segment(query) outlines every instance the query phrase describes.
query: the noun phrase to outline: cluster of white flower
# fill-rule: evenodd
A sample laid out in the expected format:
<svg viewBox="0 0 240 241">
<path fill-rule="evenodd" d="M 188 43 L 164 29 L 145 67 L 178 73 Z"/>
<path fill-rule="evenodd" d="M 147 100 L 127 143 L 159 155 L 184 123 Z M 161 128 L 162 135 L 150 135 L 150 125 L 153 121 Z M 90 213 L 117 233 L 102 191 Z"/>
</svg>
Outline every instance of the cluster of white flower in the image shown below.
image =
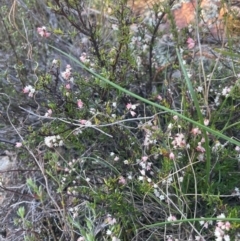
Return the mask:
<svg viewBox="0 0 240 241">
<path fill-rule="evenodd" d="M 44 116 L 47 117 L 51 117 L 52 113 L 52 109 L 48 109 Z"/>
<path fill-rule="evenodd" d="M 217 93 L 217 94 L 214 100 L 216 106 L 219 106 L 220 104 L 220 93 Z"/>
<path fill-rule="evenodd" d="M 60 61 L 56 59 L 53 59 L 52 64 L 53 65 L 54 65 L 58 66 L 60 63 Z"/>
<path fill-rule="evenodd" d="M 60 136 L 61 135 L 57 135 L 52 136 L 49 136 L 45 137 L 44 141 L 46 146 L 50 147 L 51 148 L 61 146 L 63 146 L 63 141 Z"/>
<path fill-rule="evenodd" d="M 47 32 L 46 27 L 44 26 L 40 27 L 38 27 L 37 30 L 38 34 L 42 37 L 44 37 L 48 38 L 51 34 L 52 33 Z"/>
<path fill-rule="evenodd" d="M 228 221 L 224 222 L 221 220 L 217 222 L 217 225 L 215 229 L 214 234 L 216 238 L 216 241 L 230 241 L 230 236 L 226 234 L 225 235 L 225 231 L 229 231 L 231 227 L 231 225 Z M 218 216 L 216 217 L 218 218 L 225 218 L 225 216 L 226 215 L 222 214 Z"/>
<path fill-rule="evenodd" d="M 114 228 L 110 226 L 114 226 L 112 225 L 117 224 L 117 220 L 114 218 L 109 214 L 108 213 L 107 217 L 104 222 L 105 224 L 110 225 L 109 229 L 107 229 L 106 233 L 109 237 L 110 235 L 112 239 L 110 240 L 115 241 L 119 241 L 121 240 L 117 238 L 114 234 L 112 230 L 114 230 Z"/>
<path fill-rule="evenodd" d="M 81 237 L 78 238 L 77 241 L 85 241 L 85 238 L 81 236 Z"/>
<path fill-rule="evenodd" d="M 128 103 L 126 106 L 126 107 L 130 112 L 130 114 L 134 117 L 136 114 L 136 112 L 134 111 L 138 105 L 139 104 L 134 104 Z"/>
<path fill-rule="evenodd" d="M 30 85 L 26 86 L 23 90 L 23 93 L 28 93 L 29 98 L 30 97 L 33 97 L 34 92 L 35 94 L 35 89 Z"/>
<path fill-rule="evenodd" d="M 74 219 L 77 217 L 78 217 L 78 215 L 79 207 L 77 206 L 74 207 L 69 209 L 70 213 L 71 212 Z"/>
<path fill-rule="evenodd" d="M 161 200 L 162 202 L 165 198 L 165 197 L 162 193 L 162 191 L 158 186 L 157 184 L 154 184 L 153 188 L 154 187 L 153 193 L 154 191 L 155 196 Z"/>
<path fill-rule="evenodd" d="M 171 214 L 167 219 L 168 222 L 173 222 L 177 220 L 176 216 L 175 216 Z"/>
<path fill-rule="evenodd" d="M 147 162 L 148 158 L 147 156 L 143 156 L 142 159 L 143 160 L 139 162 L 139 164 L 142 168 L 143 169 L 148 171 L 151 170 L 152 162 Z"/>
<path fill-rule="evenodd" d="M 235 149 L 237 152 L 236 159 L 237 157 L 238 165 L 240 165 L 240 146 L 236 146 Z"/>
<path fill-rule="evenodd" d="M 203 220 L 198 222 L 200 223 L 200 225 L 207 229 L 209 226 L 210 225 L 214 224 L 213 223 L 213 221 L 209 220 L 211 221 L 207 221 Z M 198 239 L 196 238 L 196 240 L 200 240 Z M 200 217 L 203 218 L 204 220 L 204 217 Z"/>
<path fill-rule="evenodd" d="M 226 98 L 229 97 L 231 91 L 233 87 L 234 86 L 227 86 L 223 88 L 221 92 L 215 91 L 212 89 L 210 91 L 215 93 L 216 95 L 214 101 L 216 106 L 219 106 L 221 103 L 220 97 L 222 96 Z M 221 88 L 221 86 L 218 87 Z"/>
<path fill-rule="evenodd" d="M 153 124 L 152 121 L 149 121 L 143 124 L 141 123 L 139 124 L 139 128 L 141 128 L 145 133 L 145 137 L 143 145 L 147 147 L 149 147 L 149 145 L 154 144 L 158 141 L 153 137 L 154 132 L 158 130 L 159 128 L 158 126 Z"/>
<path fill-rule="evenodd" d="M 65 71 L 61 73 L 62 76 L 66 81 L 73 82 L 73 77 L 71 77 L 72 73 L 72 71 L 71 73 L 72 69 L 70 65 L 68 65 L 67 64 L 66 69 Z"/>
<path fill-rule="evenodd" d="M 106 220 L 105 218 L 105 223 L 110 224 L 108 225 L 113 225 L 117 223 L 116 219 L 111 216 L 113 215 L 109 214 L 108 213 Z"/>
<path fill-rule="evenodd" d="M 74 195 L 74 196 L 78 194 L 79 192 L 78 191 L 78 187 L 76 186 L 72 186 L 74 187 L 68 187 L 67 192 L 68 195 Z M 62 182 L 63 183 L 66 181 Z M 77 179 L 79 179 L 78 177 Z"/>
<path fill-rule="evenodd" d="M 162 184 L 165 185 L 170 185 L 173 181 L 173 176 L 172 175 L 168 175 L 167 177 L 163 179 Z"/>
<path fill-rule="evenodd" d="M 232 87 L 232 86 L 228 87 L 225 87 L 222 91 L 222 95 L 226 97 L 228 97 L 231 91 Z"/>
<path fill-rule="evenodd" d="M 238 187 L 235 187 L 235 188 L 232 194 L 233 196 L 237 196 L 240 200 L 240 191 Z"/>
<path fill-rule="evenodd" d="M 184 148 L 186 145 L 185 137 L 183 133 L 177 133 L 172 142 L 173 148 L 175 149 L 179 147 L 180 148 Z"/>
<path fill-rule="evenodd" d="M 83 52 L 79 58 L 81 61 L 82 62 L 86 64 L 90 62 L 90 60 L 85 52 Z"/>
<path fill-rule="evenodd" d="M 226 231 L 229 231 L 231 227 L 231 224 L 227 221 L 219 220 L 215 228 L 214 233 L 216 239 L 214 240 L 219 241 L 230 241 L 230 237 L 227 233 L 226 235 Z M 202 226 L 207 229 L 210 227 L 208 226 L 213 224 L 213 222 L 211 221 L 207 221 L 203 220 L 199 222 L 201 226 Z M 205 241 L 205 239 L 203 237 L 199 236 L 195 236 L 195 240 L 198 241 Z M 223 213 L 218 216 L 217 217 L 217 218 L 224 219 L 226 218 L 224 213 L 223 215 Z M 202 217 L 203 219 L 205 218 L 203 217 Z"/>
<path fill-rule="evenodd" d="M 81 120 L 79 121 L 81 125 L 90 126 L 92 125 L 92 122 L 88 120 Z"/>
<path fill-rule="evenodd" d="M 150 177 L 149 179 L 146 175 L 146 171 L 150 171 L 151 176 L 152 175 L 154 174 L 152 170 L 151 172 L 152 166 L 152 162 L 147 162 L 148 158 L 147 156 L 143 156 L 142 159 L 142 160 L 137 159 L 137 162 L 141 167 L 143 169 L 139 170 L 141 174 L 141 176 L 139 176 L 139 180 L 141 181 L 146 180 L 150 183 L 152 181 Z"/>
</svg>

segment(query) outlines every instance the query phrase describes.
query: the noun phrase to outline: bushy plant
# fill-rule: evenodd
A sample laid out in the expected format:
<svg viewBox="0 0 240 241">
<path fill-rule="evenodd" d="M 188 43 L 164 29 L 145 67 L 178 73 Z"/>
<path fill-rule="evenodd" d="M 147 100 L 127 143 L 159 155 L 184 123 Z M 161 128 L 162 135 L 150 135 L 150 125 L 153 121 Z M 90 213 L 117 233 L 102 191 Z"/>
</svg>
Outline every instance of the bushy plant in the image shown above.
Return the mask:
<svg viewBox="0 0 240 241">
<path fill-rule="evenodd" d="M 239 81 L 238 66 L 239 54 L 235 52 L 235 43 L 229 40 L 225 50 L 219 44 L 212 48 L 194 40 L 194 36 L 202 36 L 200 25 L 178 31 L 172 10 L 177 1 L 167 1 L 150 5 L 146 19 L 137 16 L 126 1 L 110 1 L 106 4 L 84 1 L 51 1 L 44 3 L 19 1 L 20 7 L 17 13 L 27 14 L 25 6 L 34 12 L 37 8 L 47 10 L 48 15 L 42 15 L 42 23 L 35 26 L 28 20 L 17 26 L 3 18 L 4 24 L 21 37 L 25 29 L 24 39 L 32 43 L 30 61 L 35 65 L 29 66 L 24 62 L 17 69 L 18 88 L 11 92 L 11 83 L 2 89 L 1 98 L 6 108 L 6 119 L 18 134 L 17 150 L 26 174 L 17 178 L 25 185 L 22 198 L 14 203 L 14 229 L 21 227 L 18 232 L 19 240 L 111 240 L 115 241 L 144 240 L 229 240 L 237 235 L 239 227 L 239 143 L 238 138 Z M 15 4 L 8 10 L 7 5 L 0 10 L 2 14 L 8 12 L 15 19 L 21 19 L 18 15 L 12 15 Z M 11 46 L 16 55 L 23 54 L 16 41 Z M 199 10 L 199 21 L 204 21 L 207 9 Z M 22 119 L 11 119 L 15 107 Z M 167 22 L 170 28 L 160 31 Z M 41 58 L 41 51 L 45 53 L 45 60 Z M 31 34 L 27 32 L 28 27 L 32 29 Z M 17 237 L 15 232 L 10 237 Z"/>
</svg>

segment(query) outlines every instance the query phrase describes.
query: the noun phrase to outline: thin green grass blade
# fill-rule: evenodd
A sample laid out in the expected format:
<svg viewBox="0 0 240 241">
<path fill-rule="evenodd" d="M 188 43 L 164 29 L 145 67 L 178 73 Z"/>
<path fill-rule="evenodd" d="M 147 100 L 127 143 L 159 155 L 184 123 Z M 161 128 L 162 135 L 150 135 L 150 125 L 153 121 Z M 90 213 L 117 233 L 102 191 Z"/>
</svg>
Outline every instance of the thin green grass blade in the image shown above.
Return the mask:
<svg viewBox="0 0 240 241">
<path fill-rule="evenodd" d="M 196 94 L 194 90 L 191 82 L 189 78 L 184 65 L 178 48 L 176 48 L 176 51 L 179 62 L 185 79 L 188 89 L 193 100 L 193 102 L 197 112 L 198 118 L 199 119 L 201 124 L 203 125 L 203 117 L 200 108 L 198 100 Z M 204 139 L 205 139 L 204 145 L 206 152 L 206 180 L 208 184 L 208 182 L 210 178 L 211 160 L 211 153 L 209 145 L 209 139 L 206 130 L 203 130 Z"/>
<path fill-rule="evenodd" d="M 231 143 L 240 146 L 240 142 L 233 139 L 225 135 L 206 126 L 201 123 L 195 121 L 177 112 L 158 104 L 150 101 L 127 90 L 116 84 L 96 73 L 91 70 L 85 66 L 78 60 L 74 57 L 66 53 L 51 45 L 48 45 L 52 48 L 56 50 L 66 56 L 73 61 L 78 64 L 85 70 L 97 78 L 98 78 L 103 81 L 117 89 L 145 103 L 168 112 L 181 118 L 189 122 L 210 133 Z"/>
<path fill-rule="evenodd" d="M 140 230 L 147 228 L 154 228 L 162 226 L 169 224 L 174 224 L 188 222 L 194 222 L 199 221 L 197 222 L 204 221 L 227 221 L 240 222 L 240 218 L 195 218 L 191 219 L 184 219 L 173 221 L 169 221 L 157 223 L 149 225 L 146 225 L 139 229 Z"/>
</svg>

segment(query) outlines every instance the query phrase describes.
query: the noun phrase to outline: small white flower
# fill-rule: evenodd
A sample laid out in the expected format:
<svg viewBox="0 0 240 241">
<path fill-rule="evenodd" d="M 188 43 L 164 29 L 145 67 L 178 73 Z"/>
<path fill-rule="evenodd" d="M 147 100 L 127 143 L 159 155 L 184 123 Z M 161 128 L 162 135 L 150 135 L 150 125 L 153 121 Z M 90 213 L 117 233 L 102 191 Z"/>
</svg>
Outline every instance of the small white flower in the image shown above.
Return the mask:
<svg viewBox="0 0 240 241">
<path fill-rule="evenodd" d="M 77 191 L 75 190 L 73 190 L 72 193 L 73 195 L 77 195 Z"/>
<path fill-rule="evenodd" d="M 235 187 L 235 188 L 232 194 L 234 196 L 238 196 L 240 199 L 240 193 L 239 188 Z"/>
<path fill-rule="evenodd" d="M 222 230 L 220 229 L 222 228 L 216 227 L 214 233 L 214 235 L 218 238 L 222 238 L 223 234 L 224 236 L 224 231 Z"/>
<path fill-rule="evenodd" d="M 235 149 L 237 152 L 240 152 L 240 146 L 236 146 Z"/>
<path fill-rule="evenodd" d="M 230 241 L 230 236 L 228 235 L 224 235 L 224 240 L 226 241 Z"/>
<path fill-rule="evenodd" d="M 85 241 L 85 238 L 84 237 L 80 237 L 76 240 L 79 241 Z"/>
<path fill-rule="evenodd" d="M 160 194 L 158 190 L 156 189 L 154 189 L 154 193 L 156 197 L 160 197 Z"/>
<path fill-rule="evenodd" d="M 216 217 L 218 218 L 225 218 L 225 214 L 221 213 L 221 214 Z"/>
<path fill-rule="evenodd" d="M 74 82 L 74 78 L 72 77 L 70 77 L 69 82 L 73 83 Z"/>
<path fill-rule="evenodd" d="M 137 178 L 141 181 L 145 179 L 144 178 L 143 176 L 139 176 L 139 178 Z"/>
<path fill-rule="evenodd" d="M 140 173 L 143 175 L 141 176 L 145 176 L 146 175 L 145 170 L 140 170 Z"/>
<path fill-rule="evenodd" d="M 183 182 L 183 177 L 179 177 L 178 181 L 179 179 L 179 182 Z"/>
<path fill-rule="evenodd" d="M 215 144 L 212 148 L 212 151 L 216 153 L 217 152 L 221 150 L 224 146 L 218 141 L 217 140 Z"/>
<path fill-rule="evenodd" d="M 48 110 L 47 111 L 44 116 L 46 117 L 50 117 L 52 114 L 52 110 L 50 109 Z"/>
<path fill-rule="evenodd" d="M 173 118 L 176 122 L 178 120 L 178 116 L 176 115 L 174 115 Z"/>
<path fill-rule="evenodd" d="M 96 109 L 94 108 L 90 108 L 89 112 L 94 115 L 95 113 L 96 115 Z"/>
<path fill-rule="evenodd" d="M 204 125 L 207 126 L 209 125 L 209 120 L 208 119 L 204 119 Z"/>
<path fill-rule="evenodd" d="M 44 141 L 46 146 L 50 147 L 51 149 L 53 146 L 52 139 L 49 137 L 45 137 Z"/>
<path fill-rule="evenodd" d="M 131 104 L 131 109 L 134 110 L 136 109 L 136 105 L 134 103 L 132 106 Z"/>
<path fill-rule="evenodd" d="M 91 121 L 86 121 L 85 124 L 85 126 L 91 126 L 92 125 Z"/>
<path fill-rule="evenodd" d="M 161 201 L 165 200 L 165 199 L 164 195 L 160 195 L 159 198 Z"/>
<path fill-rule="evenodd" d="M 172 221 L 176 221 L 177 220 L 176 217 L 177 216 L 171 215 L 167 218 L 167 221 L 170 221 L 168 222 Z"/>
<path fill-rule="evenodd" d="M 30 85 L 26 86 L 23 90 L 23 93 L 28 93 L 29 98 L 30 97 L 33 97 L 34 92 L 35 94 L 35 89 Z"/>
<path fill-rule="evenodd" d="M 132 180 L 132 175 L 130 174 L 126 177 L 130 180 Z"/>
<path fill-rule="evenodd" d="M 119 157 L 117 155 L 114 159 L 114 161 L 118 161 L 119 159 Z"/>
<path fill-rule="evenodd" d="M 172 183 L 173 179 L 174 178 L 170 177 L 167 179 L 167 183 L 170 184 Z"/>
<path fill-rule="evenodd" d="M 228 97 L 232 87 L 225 87 L 222 91 L 222 95 L 226 97 Z"/>
<path fill-rule="evenodd" d="M 174 160 L 175 156 L 173 152 L 172 151 L 169 155 L 170 160 Z"/>
<path fill-rule="evenodd" d="M 112 241 L 120 241 L 120 239 L 118 239 L 118 238 L 114 236 L 113 238 L 112 236 Z"/>
<path fill-rule="evenodd" d="M 106 233 L 106 234 L 110 236 L 112 234 L 111 230 L 108 229 Z"/>
<path fill-rule="evenodd" d="M 18 148 L 22 147 L 22 143 L 20 142 L 16 142 L 16 143 L 15 147 Z"/>
<path fill-rule="evenodd" d="M 128 160 L 124 160 L 124 164 L 127 165 L 129 164 L 129 161 Z"/>
<path fill-rule="evenodd" d="M 116 24 L 112 24 L 112 29 L 116 31 L 117 29 L 118 31 L 118 25 Z"/>
<path fill-rule="evenodd" d="M 205 221 L 203 220 L 198 222 L 201 224 L 199 225 L 203 226 L 205 223 Z M 200 217 L 203 218 L 205 217 Z"/>
<path fill-rule="evenodd" d="M 54 59 L 52 62 L 53 66 L 54 65 L 58 63 L 58 60 Z"/>
<path fill-rule="evenodd" d="M 146 163 L 142 162 L 140 162 L 139 164 L 144 170 L 146 167 Z"/>
<path fill-rule="evenodd" d="M 48 146 L 50 148 L 54 147 L 61 146 L 64 144 L 63 141 L 59 135 L 57 136 L 49 136 L 45 137 L 44 141 L 46 146 Z"/>
<path fill-rule="evenodd" d="M 198 85 L 197 92 L 200 93 L 203 91 L 203 87 L 199 86 Z"/>
<path fill-rule="evenodd" d="M 200 153 L 197 157 L 198 160 L 200 161 L 204 161 L 204 153 Z"/>
<path fill-rule="evenodd" d="M 85 52 L 84 51 L 80 57 L 79 56 L 80 61 L 81 61 L 86 64 L 90 62 L 90 60 Z"/>
<path fill-rule="evenodd" d="M 191 71 L 186 71 L 189 79 L 190 77 L 191 79 L 192 73 L 189 72 Z"/>
<path fill-rule="evenodd" d="M 63 146 L 64 143 L 63 140 L 60 140 L 58 145 L 61 146 Z"/>
</svg>

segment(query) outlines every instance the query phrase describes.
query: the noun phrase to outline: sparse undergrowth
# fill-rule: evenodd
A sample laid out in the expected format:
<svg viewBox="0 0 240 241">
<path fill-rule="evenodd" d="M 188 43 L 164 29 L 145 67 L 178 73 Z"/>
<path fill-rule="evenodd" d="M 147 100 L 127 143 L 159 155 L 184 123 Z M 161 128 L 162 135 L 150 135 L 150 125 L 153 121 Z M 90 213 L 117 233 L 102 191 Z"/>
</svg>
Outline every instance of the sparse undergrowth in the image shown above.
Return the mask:
<svg viewBox="0 0 240 241">
<path fill-rule="evenodd" d="M 214 41 L 206 44 L 207 35 L 212 35 L 205 28 L 214 25 L 221 7 L 229 5 L 215 1 L 199 8 L 198 25 L 192 24 L 178 31 L 179 26 L 172 11 L 180 1 L 167 1 L 148 5 L 148 9 L 140 18 L 127 2 L 122 0 L 101 4 L 97 1 L 20 1 L 7 2 L 0 7 L 2 22 L 1 32 L 6 38 L 1 40 L 1 51 L 10 56 L 9 62 L 1 62 L 0 101 L 0 148 L 8 151 L 7 156 L 19 155 L 16 167 L 2 174 L 0 187 L 6 194 L 6 198 L 2 201 L 1 222 L 3 226 L 0 230 L 7 240 L 86 240 L 138 241 L 155 240 L 238 240 L 240 215 L 239 166 L 240 149 L 238 116 L 240 95 L 239 42 L 232 25 L 228 28 L 228 19 L 238 20 L 236 15 L 229 10 L 222 18 L 222 24 L 226 25 L 225 39 L 221 41 L 214 35 Z"/>
</svg>

